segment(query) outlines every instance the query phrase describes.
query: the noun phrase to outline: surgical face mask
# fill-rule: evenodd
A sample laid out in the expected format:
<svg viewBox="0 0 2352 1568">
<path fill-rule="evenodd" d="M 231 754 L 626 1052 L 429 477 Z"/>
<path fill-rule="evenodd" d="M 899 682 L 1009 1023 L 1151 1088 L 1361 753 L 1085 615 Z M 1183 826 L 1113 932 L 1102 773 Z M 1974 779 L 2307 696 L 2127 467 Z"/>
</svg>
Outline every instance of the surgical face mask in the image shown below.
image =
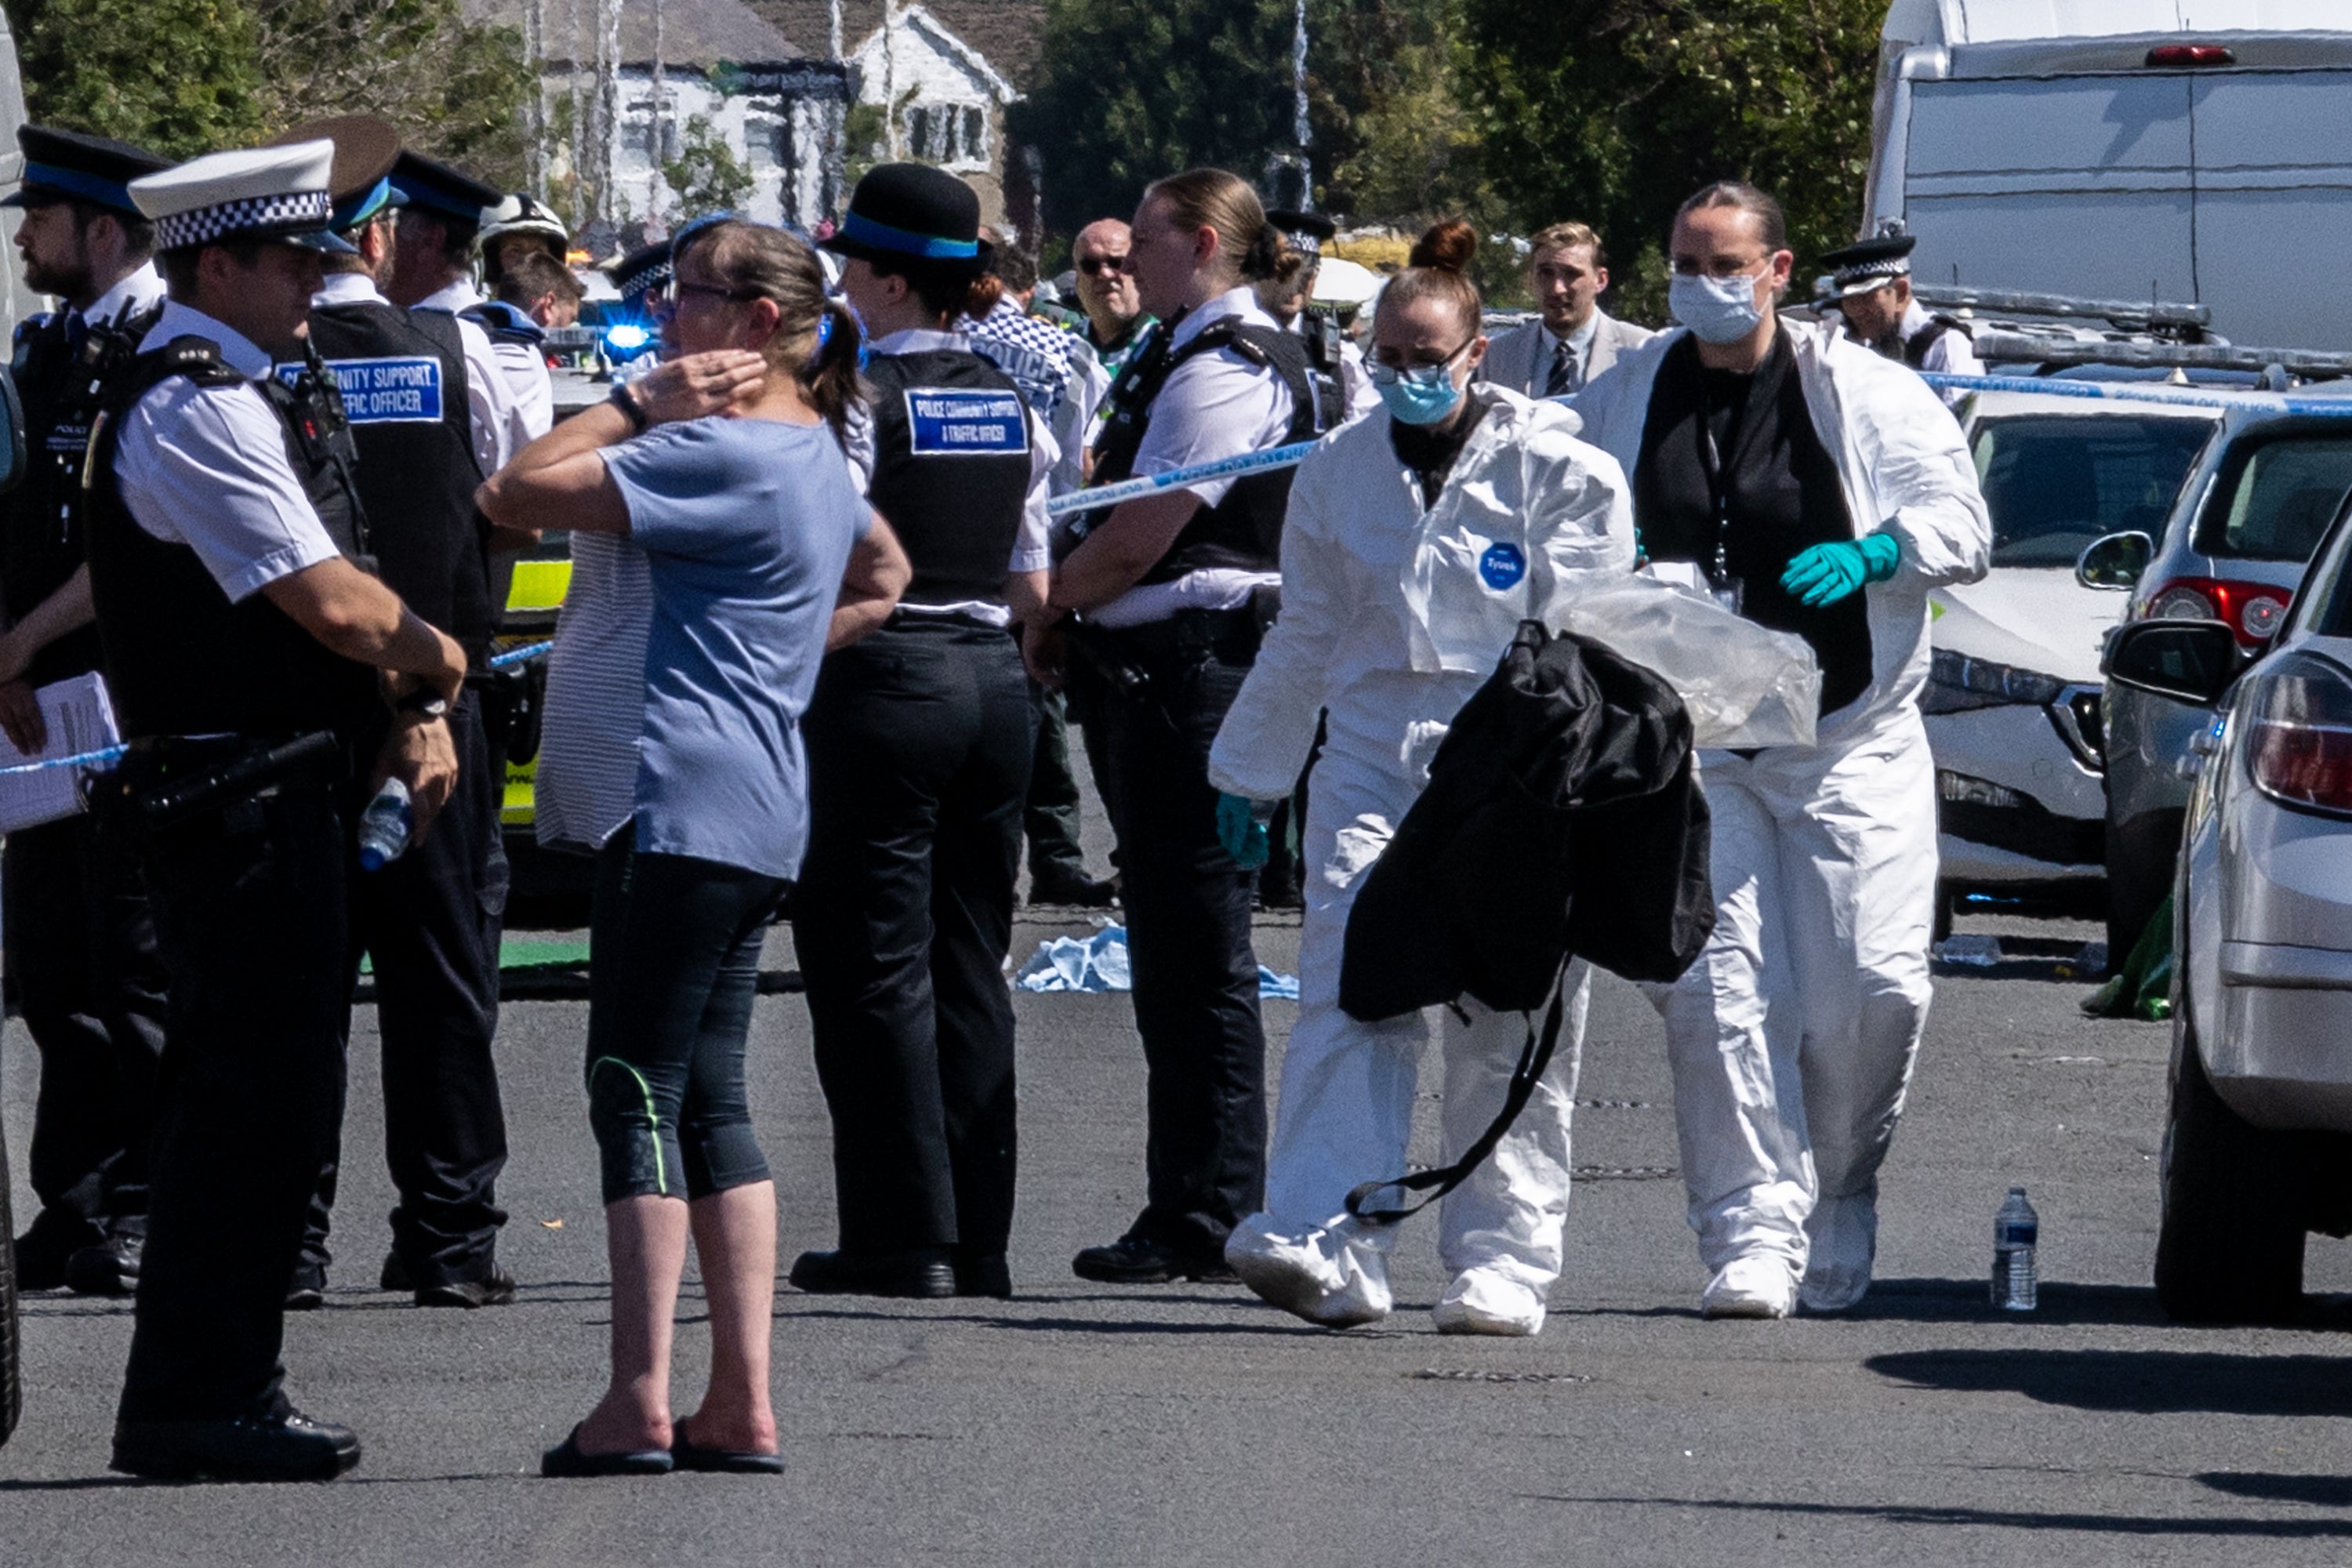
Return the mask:
<svg viewBox="0 0 2352 1568">
<path fill-rule="evenodd" d="M 1736 342 L 1752 333 L 1763 319 L 1763 309 L 1757 303 L 1756 291 L 1760 274 L 1743 273 L 1719 278 L 1676 273 L 1670 281 L 1668 306 L 1674 317 L 1700 339 L 1714 344 Z"/>
<path fill-rule="evenodd" d="M 1466 342 L 1439 363 L 1400 368 L 1376 363 L 1368 369 L 1384 405 L 1397 422 L 1413 426 L 1430 426 L 1443 421 L 1459 403 L 1464 394 L 1452 378 L 1452 363 L 1471 345 Z"/>
</svg>

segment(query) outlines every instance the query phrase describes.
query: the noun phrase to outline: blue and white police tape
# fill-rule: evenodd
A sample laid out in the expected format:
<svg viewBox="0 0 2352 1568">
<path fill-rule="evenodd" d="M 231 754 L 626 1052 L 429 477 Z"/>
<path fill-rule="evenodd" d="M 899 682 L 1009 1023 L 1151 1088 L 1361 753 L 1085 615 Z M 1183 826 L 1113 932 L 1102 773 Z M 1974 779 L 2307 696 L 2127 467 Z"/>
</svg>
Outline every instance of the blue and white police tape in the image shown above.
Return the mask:
<svg viewBox="0 0 2352 1568">
<path fill-rule="evenodd" d="M 1202 481 L 1294 467 L 1316 447 L 1316 442 L 1303 442 L 1072 492 L 1048 500 L 1048 514 L 1060 515 L 1117 504 Z"/>
<path fill-rule="evenodd" d="M 1927 372 L 1921 378 L 1939 391 L 1979 392 L 1990 391 L 2092 400 L 2117 401 L 2226 410 L 2251 410 L 2287 415 L 2328 417 L 2352 417 L 2352 398 L 2314 398 L 2248 389 L 2241 392 L 2214 389 L 2197 391 L 2162 383 L 2011 376 L 1975 376 Z"/>
<path fill-rule="evenodd" d="M 522 646 L 494 656 L 487 661 L 488 668 L 501 668 L 522 663 L 549 652 L 554 645 L 551 639 Z"/>
<path fill-rule="evenodd" d="M 0 768 L 0 776 L 16 775 L 70 767 L 86 767 L 101 772 L 123 756 L 129 749 L 128 745 L 118 744 L 62 758 L 40 760 Z"/>
</svg>

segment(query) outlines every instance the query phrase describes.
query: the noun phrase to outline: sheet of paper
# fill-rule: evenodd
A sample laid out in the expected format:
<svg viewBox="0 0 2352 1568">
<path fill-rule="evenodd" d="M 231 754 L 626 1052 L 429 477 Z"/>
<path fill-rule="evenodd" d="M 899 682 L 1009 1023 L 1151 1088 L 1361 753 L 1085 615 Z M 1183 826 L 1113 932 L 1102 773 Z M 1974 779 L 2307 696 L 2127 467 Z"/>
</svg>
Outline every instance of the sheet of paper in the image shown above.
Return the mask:
<svg viewBox="0 0 2352 1568">
<path fill-rule="evenodd" d="M 16 766 L 31 761 L 64 758 L 105 749 L 118 743 L 120 738 L 103 677 L 94 672 L 37 689 L 35 694 L 47 725 L 47 743 L 37 757 L 25 757 L 0 737 L 0 766 Z M 0 835 L 62 819 L 87 809 L 79 782 L 85 769 L 60 767 L 25 773 L 0 773 Z"/>
</svg>

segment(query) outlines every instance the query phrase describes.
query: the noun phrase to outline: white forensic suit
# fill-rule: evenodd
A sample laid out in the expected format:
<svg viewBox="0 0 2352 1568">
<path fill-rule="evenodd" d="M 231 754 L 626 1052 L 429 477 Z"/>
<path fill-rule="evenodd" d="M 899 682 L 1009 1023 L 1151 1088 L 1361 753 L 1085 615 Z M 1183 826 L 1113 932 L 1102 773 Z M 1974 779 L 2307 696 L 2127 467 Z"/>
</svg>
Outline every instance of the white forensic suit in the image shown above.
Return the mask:
<svg viewBox="0 0 2352 1568">
<path fill-rule="evenodd" d="M 1794 1296 L 1811 1310 L 1851 1307 L 1868 1289 L 1875 1249 L 1877 1172 L 1889 1148 L 1927 1016 L 1937 857 L 1934 768 L 1917 703 L 1930 665 L 1928 591 L 1985 575 L 1990 524 L 1960 428 L 1933 393 L 1906 368 L 1847 338 L 1839 323 L 1801 328 L 1783 319 L 1810 419 L 1834 466 L 1857 536 L 1884 530 L 1900 542 L 1900 562 L 1890 580 L 1864 585 L 1872 676 L 1860 695 L 1822 719 L 1814 746 L 1700 753 L 1701 781 L 1712 816 L 1711 868 L 1717 924 L 1705 952 L 1678 984 L 1647 987 L 1666 1025 L 1690 1218 L 1712 1279 L 1704 1306 L 1730 1315 L 1785 1315 Z M 1630 468 L 1637 462 L 1661 362 L 1680 331 L 1635 350 L 1573 401 L 1587 437 Z"/>
<path fill-rule="evenodd" d="M 1265 801 L 1290 794 L 1311 749 L 1319 710 L 1328 710 L 1328 738 L 1311 777 L 1301 854 L 1307 868 L 1298 1018 L 1286 1047 L 1265 1208 L 1231 1234 L 1226 1258 L 1259 1293 L 1313 1321 L 1339 1326 L 1378 1320 L 1391 1307 L 1385 1266 L 1394 1227 L 1365 1226 L 1345 1215 L 1344 1197 L 1358 1184 L 1403 1173 L 1419 1061 L 1430 1032 L 1423 1013 L 1369 1025 L 1348 1016 L 1338 1005 L 1346 921 L 1358 888 L 1428 779 L 1428 766 L 1454 714 L 1490 676 L 1523 618 L 1550 619 L 1568 574 L 1629 570 L 1635 556 L 1630 491 L 1617 462 L 1577 439 L 1573 415 L 1495 386 L 1473 385 L 1466 395 L 1486 408 L 1433 505 L 1424 508 L 1420 479 L 1394 455 L 1384 409 L 1329 434 L 1297 469 L 1281 545 L 1283 608 L 1216 739 L 1209 773 L 1220 790 Z M 1491 1159 L 1442 1202 L 1443 1258 L 1455 1278 L 1437 1312 L 1442 1329 L 1532 1334 L 1560 1267 L 1570 1180 L 1570 1124 L 1590 974 L 1580 963 L 1569 978 L 1573 1005 L 1546 1078 Z M 1525 1037 L 1523 1016 L 1494 1013 L 1465 995 L 1463 1019 L 1444 1012 L 1444 1141 L 1451 1160 L 1497 1114 Z"/>
</svg>

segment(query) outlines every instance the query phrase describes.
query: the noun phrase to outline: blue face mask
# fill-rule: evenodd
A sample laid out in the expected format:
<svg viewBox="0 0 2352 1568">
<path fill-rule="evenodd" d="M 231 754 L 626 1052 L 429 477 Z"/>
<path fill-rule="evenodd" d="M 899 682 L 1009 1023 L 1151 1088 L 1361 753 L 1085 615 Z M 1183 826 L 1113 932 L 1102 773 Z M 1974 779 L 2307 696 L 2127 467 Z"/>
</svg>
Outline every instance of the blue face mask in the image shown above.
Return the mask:
<svg viewBox="0 0 2352 1568">
<path fill-rule="evenodd" d="M 1460 402 L 1464 392 L 1453 383 L 1451 369 L 1454 360 L 1470 345 L 1466 342 L 1438 364 L 1412 366 L 1402 369 L 1375 363 L 1369 371 L 1384 405 L 1396 422 L 1420 426 L 1442 422 Z"/>
<path fill-rule="evenodd" d="M 1741 273 L 1725 279 L 1679 274 L 1670 279 L 1668 305 L 1673 317 L 1704 342 L 1717 344 L 1737 342 L 1755 331 L 1764 315 L 1756 300 L 1757 274 Z"/>
</svg>

